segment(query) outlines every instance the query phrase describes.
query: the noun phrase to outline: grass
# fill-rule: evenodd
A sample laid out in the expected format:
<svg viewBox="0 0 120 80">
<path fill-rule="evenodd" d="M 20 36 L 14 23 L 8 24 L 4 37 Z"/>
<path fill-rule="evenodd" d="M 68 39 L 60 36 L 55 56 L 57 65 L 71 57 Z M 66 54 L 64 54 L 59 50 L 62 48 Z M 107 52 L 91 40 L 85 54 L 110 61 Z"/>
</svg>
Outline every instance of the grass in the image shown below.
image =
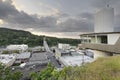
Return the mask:
<svg viewBox="0 0 120 80">
<path fill-rule="evenodd" d="M 32 80 L 36 80 L 34 79 L 39 80 L 120 80 L 120 56 L 112 56 L 114 57 L 110 57 L 100 58 L 98 59 L 92 63 L 86 64 L 82 66 L 78 67 L 79 66 L 72 67 L 68 66 L 70 67 L 65 67 L 64 69 L 60 71 L 56 71 L 53 66 L 48 65 L 48 67 L 44 70 L 39 73 L 35 73 L 33 74 L 32 72 L 32 76 L 34 76 L 31 78 L 35 78 Z"/>
<path fill-rule="evenodd" d="M 74 67 L 70 67 L 72 68 L 68 71 L 67 70 L 65 77 L 66 75 L 66 80 L 120 80 L 120 56 L 114 56 L 112 57 L 100 58 L 94 62 L 89 64 L 87 64 L 81 67 L 76 67 L 78 66 Z M 71 71 L 71 75 L 70 73 Z"/>
</svg>

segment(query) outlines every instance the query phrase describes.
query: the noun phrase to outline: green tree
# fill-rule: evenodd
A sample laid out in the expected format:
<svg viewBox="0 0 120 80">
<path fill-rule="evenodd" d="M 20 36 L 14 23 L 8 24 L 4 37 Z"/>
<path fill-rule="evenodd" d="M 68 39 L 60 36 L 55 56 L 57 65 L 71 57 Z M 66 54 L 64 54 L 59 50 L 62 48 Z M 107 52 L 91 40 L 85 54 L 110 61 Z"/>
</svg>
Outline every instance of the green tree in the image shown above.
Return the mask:
<svg viewBox="0 0 120 80">
<path fill-rule="evenodd" d="M 55 68 L 49 63 L 46 69 L 45 69 L 38 73 L 32 72 L 30 75 L 31 79 L 34 80 L 52 80 L 53 74 L 52 76 L 52 72 L 53 72 Z"/>
<path fill-rule="evenodd" d="M 31 47 L 38 46 L 42 46 L 43 44 L 43 37 L 45 36 L 39 36 L 31 34 L 30 32 L 18 30 L 8 29 L 4 28 L 0 28 L 0 46 L 6 46 L 10 44 L 27 44 Z M 58 42 L 59 43 L 67 43 L 72 45 L 76 45 L 80 43 L 81 42 L 80 39 L 73 39 L 63 38 L 49 37 L 46 36 L 46 39 L 50 47 L 51 46 L 56 46 Z"/>
<path fill-rule="evenodd" d="M 11 68 L 7 68 L 1 64 L 0 65 L 0 80 L 20 80 L 21 76 L 22 78 L 22 73 L 18 71 L 12 73 L 10 69 Z"/>
</svg>

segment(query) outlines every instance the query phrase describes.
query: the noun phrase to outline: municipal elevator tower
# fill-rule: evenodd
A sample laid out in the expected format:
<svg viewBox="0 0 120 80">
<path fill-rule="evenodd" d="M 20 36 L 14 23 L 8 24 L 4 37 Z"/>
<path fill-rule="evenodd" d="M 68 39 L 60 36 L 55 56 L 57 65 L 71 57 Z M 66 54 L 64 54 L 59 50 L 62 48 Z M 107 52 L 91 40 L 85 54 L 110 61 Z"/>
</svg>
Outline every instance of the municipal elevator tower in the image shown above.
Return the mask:
<svg viewBox="0 0 120 80">
<path fill-rule="evenodd" d="M 95 14 L 95 22 L 94 29 L 95 33 L 104 32 L 113 32 L 114 30 L 114 8 L 111 8 L 108 4 L 107 6 L 99 11 Z"/>
</svg>

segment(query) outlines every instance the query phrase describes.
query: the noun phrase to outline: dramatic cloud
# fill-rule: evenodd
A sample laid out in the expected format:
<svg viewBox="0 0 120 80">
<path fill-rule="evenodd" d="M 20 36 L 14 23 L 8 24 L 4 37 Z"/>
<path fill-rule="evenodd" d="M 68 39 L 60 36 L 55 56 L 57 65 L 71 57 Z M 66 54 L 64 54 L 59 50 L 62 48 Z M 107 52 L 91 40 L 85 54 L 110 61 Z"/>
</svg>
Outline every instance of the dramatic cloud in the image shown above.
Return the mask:
<svg viewBox="0 0 120 80">
<path fill-rule="evenodd" d="M 76 18 L 72 19 L 68 17 L 70 16 L 67 14 L 60 13 L 56 16 L 57 15 L 53 16 L 41 16 L 41 17 L 36 14 L 34 15 L 30 15 L 26 13 L 23 11 L 19 11 L 14 7 L 16 6 L 12 5 L 12 1 L 4 1 L 0 0 L 0 10 L 1 14 L 0 15 L 0 19 L 1 19 L 8 24 L 13 28 L 23 29 L 26 30 L 30 30 L 34 31 L 34 30 L 38 32 L 38 31 L 47 32 L 72 32 L 70 31 L 74 32 L 78 31 L 77 32 L 83 31 L 81 32 L 87 31 L 85 32 L 89 31 L 93 31 L 93 23 L 92 23 L 89 21 L 91 17 L 91 15 L 87 14 L 81 14 L 82 16 L 80 19 Z M 58 25 L 57 21 L 58 21 L 61 20 L 61 21 Z M 82 20 L 82 18 L 85 19 L 85 18 L 88 20 Z M 65 19 L 67 16 L 67 18 L 64 22 L 64 17 Z"/>
<path fill-rule="evenodd" d="M 73 32 L 79 32 L 77 33 L 84 32 L 93 32 L 94 30 L 94 15 L 96 11 L 104 7 L 108 4 L 113 7 L 115 8 L 115 31 L 120 31 L 120 0 L 38 0 L 30 0 L 32 1 L 26 0 L 0 0 L 0 26 L 4 26 L 8 28 L 20 29 L 30 31 L 33 33 L 37 34 L 41 34 L 43 33 L 48 35 L 51 32 L 59 32 L 55 34 L 56 33 L 50 34 L 55 35 L 53 34 L 60 36 L 60 35 L 69 36 L 71 35 L 71 32 L 77 35 L 78 34 Z M 67 34 L 62 32 L 68 32 Z"/>
<path fill-rule="evenodd" d="M 49 16 L 47 17 L 40 17 L 40 19 L 38 15 L 29 15 L 23 11 L 21 11 L 21 12 L 16 9 L 12 4 L 12 2 L 4 1 L 4 2 L 0 0 L 0 19 L 1 19 L 5 22 L 12 25 L 8 25 L 11 26 L 15 27 L 17 24 L 18 27 L 27 28 L 42 28 L 47 27 L 47 28 L 51 27 L 55 27 L 57 19 L 54 17 Z"/>
<path fill-rule="evenodd" d="M 78 19 L 80 20 L 74 19 L 68 19 L 68 20 L 60 24 L 59 24 L 61 31 L 66 32 L 66 31 L 69 32 L 69 31 L 74 32 L 72 31 L 81 32 L 89 32 L 93 31 L 93 25 L 94 27 L 93 23 L 92 23 L 88 20 L 82 20 Z"/>
</svg>

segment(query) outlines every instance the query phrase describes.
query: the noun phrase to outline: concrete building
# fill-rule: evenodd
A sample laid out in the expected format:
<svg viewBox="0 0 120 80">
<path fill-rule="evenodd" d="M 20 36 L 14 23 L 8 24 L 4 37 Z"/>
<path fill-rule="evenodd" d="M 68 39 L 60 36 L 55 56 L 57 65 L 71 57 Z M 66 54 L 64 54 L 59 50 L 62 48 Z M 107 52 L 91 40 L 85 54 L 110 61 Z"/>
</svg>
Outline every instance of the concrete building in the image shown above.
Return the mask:
<svg viewBox="0 0 120 80">
<path fill-rule="evenodd" d="M 0 63 L 1 63 L 7 67 L 12 66 L 15 61 L 16 57 L 14 55 L 10 54 L 1 54 L 0 57 Z"/>
<path fill-rule="evenodd" d="M 70 51 L 61 49 L 55 49 L 55 55 L 56 59 L 59 59 L 60 57 L 70 55 Z"/>
<path fill-rule="evenodd" d="M 28 45 L 23 44 L 21 45 L 11 45 L 7 46 L 7 50 L 18 50 L 22 52 L 24 52 L 28 50 Z"/>
<path fill-rule="evenodd" d="M 119 50 L 120 44 L 120 32 L 114 32 L 114 9 L 109 7 L 108 5 L 108 7 L 103 9 L 96 13 L 95 18 L 95 25 L 94 29 L 95 27 L 95 32 L 91 33 L 84 34 L 80 34 L 80 38 L 82 43 L 80 45 L 79 43 L 79 48 L 84 49 L 91 49 L 98 53 L 103 53 L 101 54 L 106 53 L 104 54 L 110 53 L 110 55 L 119 54 L 120 54 L 120 48 Z"/>
<path fill-rule="evenodd" d="M 23 63 L 28 62 L 29 58 L 30 58 L 31 54 L 30 52 L 22 52 L 24 53 L 16 54 L 16 59 L 15 63 Z"/>
<path fill-rule="evenodd" d="M 65 49 L 63 50 L 70 49 L 70 44 L 67 44 L 59 43 L 58 46 L 59 49 Z"/>
<path fill-rule="evenodd" d="M 63 56 L 65 57 L 60 57 L 60 62 L 65 66 L 82 66 L 82 64 L 89 63 L 93 62 L 94 61 L 93 58 L 87 57 L 89 56 L 84 56 L 84 58 L 83 60 L 83 56 Z"/>
<path fill-rule="evenodd" d="M 42 46 L 35 46 L 37 47 L 29 48 L 33 53 L 40 52 L 44 52 L 45 50 L 46 49 Z"/>
<path fill-rule="evenodd" d="M 90 57 L 86 56 L 83 54 L 81 54 L 77 52 L 72 52 L 71 55 L 66 56 L 62 56 L 59 58 L 59 62 L 64 66 L 81 66 L 86 63 L 90 63 L 94 61 L 94 59 Z"/>
<path fill-rule="evenodd" d="M 104 52 L 108 54 L 108 52 L 110 56 L 120 54 L 120 37 L 114 45 L 106 44 L 97 44 L 85 43 L 79 44 L 79 48 L 82 49 L 88 49 L 97 50 L 97 52 L 101 52 L 100 51 Z"/>
<path fill-rule="evenodd" d="M 107 5 L 107 7 L 102 9 L 95 14 L 95 26 L 94 24 L 95 28 L 95 33 L 102 32 L 113 32 L 114 30 L 114 8 L 109 7 L 109 5 Z"/>
<path fill-rule="evenodd" d="M 30 58 L 28 63 L 27 61 L 27 65 L 35 65 L 33 64 L 40 65 L 47 65 L 49 62 L 48 55 L 47 54 L 49 53 L 45 52 L 39 52 L 41 53 L 36 53 L 32 54 L 31 58 Z"/>
<path fill-rule="evenodd" d="M 98 44 L 107 44 L 114 45 L 116 43 L 120 36 L 120 32 L 106 32 L 102 33 L 103 32 L 99 33 L 94 33 L 82 34 L 80 35 L 81 43 L 85 43 Z"/>
<path fill-rule="evenodd" d="M 94 30 L 94 33 L 81 34 L 80 37 L 82 41 L 82 43 L 89 43 L 102 44 L 100 43 L 107 44 L 115 44 L 118 39 L 120 36 L 120 32 L 114 32 L 114 8 L 109 7 L 109 5 L 107 5 L 107 7 L 102 9 L 95 14 Z"/>
<path fill-rule="evenodd" d="M 95 61 L 94 60 L 94 59 L 88 56 L 84 55 L 84 53 L 75 51 L 69 52 L 71 51 L 60 49 L 56 49 L 55 52 L 55 56 L 57 60 L 58 60 L 62 67 L 63 66 L 77 66 L 75 65 L 80 66 L 82 66 L 80 65 L 87 63 Z"/>
</svg>

